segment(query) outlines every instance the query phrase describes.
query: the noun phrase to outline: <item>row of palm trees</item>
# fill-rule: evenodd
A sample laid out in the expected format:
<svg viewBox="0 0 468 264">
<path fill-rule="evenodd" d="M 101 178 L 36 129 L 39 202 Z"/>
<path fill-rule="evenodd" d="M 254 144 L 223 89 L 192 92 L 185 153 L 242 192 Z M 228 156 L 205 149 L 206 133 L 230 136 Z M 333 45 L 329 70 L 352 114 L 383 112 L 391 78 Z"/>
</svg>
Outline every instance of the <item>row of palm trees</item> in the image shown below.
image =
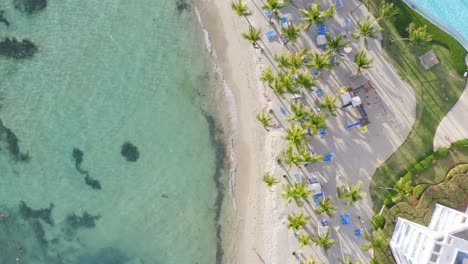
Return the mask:
<svg viewBox="0 0 468 264">
<path fill-rule="evenodd" d="M 286 52 L 272 56 L 280 69 L 275 73 L 269 65 L 262 74 L 261 79 L 267 85 L 280 97 L 287 93 L 294 94 L 302 88 L 312 90 L 318 77 L 311 75 L 310 68 L 316 69 L 319 74 L 324 70 L 331 70 L 339 64 L 333 63 L 342 53 L 343 49 L 349 45 L 349 41 L 340 34 L 334 37 L 327 33 L 327 52 L 321 52 L 304 49 L 294 53 Z M 322 112 L 316 113 L 309 107 L 304 106 L 301 100 L 298 100 L 290 105 L 292 114 L 286 118 L 291 121 L 286 133 L 283 138 L 288 141 L 287 147 L 280 153 L 281 160 L 290 168 L 293 164 L 297 166 L 306 163 L 322 162 L 323 155 L 313 154 L 309 151 L 305 142 L 311 140 L 306 131 L 310 130 L 310 134 L 316 134 L 320 128 L 326 128 L 327 115 Z M 305 23 L 297 25 L 291 24 L 287 27 L 282 27 L 281 31 L 285 38 L 285 45 L 298 39 L 302 30 L 306 31 L 313 25 L 323 24 L 327 18 L 332 18 L 335 12 L 335 5 L 321 12 L 319 4 L 313 3 L 306 9 L 298 10 L 305 16 L 301 19 Z M 303 230 L 311 218 L 300 212 L 288 216 L 288 228 L 293 230 L 302 248 L 313 243 L 323 248 L 326 252 L 336 243 L 336 239 L 330 238 L 328 232 L 314 237 Z M 376 38 L 376 34 L 381 28 L 377 26 L 377 21 L 395 15 L 398 11 L 390 4 L 383 4 L 380 9 L 380 17 L 374 20 L 367 18 L 357 23 L 356 31 L 352 34 L 354 38 L 359 39 Z M 288 203 L 294 200 L 298 206 L 302 206 L 313 192 L 307 188 L 306 184 L 295 181 L 291 184 L 281 184 L 282 190 L 281 196 Z M 240 16 L 245 18 L 249 24 L 248 32 L 242 33 L 242 37 L 251 43 L 254 48 L 261 49 L 260 42 L 262 31 L 252 26 L 248 17 L 253 14 L 241 0 L 232 3 L 233 10 Z M 361 182 L 354 186 L 347 184 L 337 189 L 338 197 L 347 203 L 348 208 L 364 197 L 364 194 L 360 192 Z M 295 6 L 292 0 L 281 3 L 277 0 L 267 0 L 262 8 L 272 12 L 269 23 L 272 18 L 280 19 L 280 10 L 290 3 Z M 337 208 L 329 196 L 318 202 L 318 207 L 314 210 L 316 214 L 324 214 L 332 218 Z M 368 69 L 374 59 L 368 57 L 364 49 L 357 51 L 354 61 L 357 66 L 357 75 L 361 74 L 363 69 Z M 336 103 L 337 95 L 324 94 L 322 102 L 315 102 L 319 106 L 327 110 L 329 115 L 335 115 L 337 108 Z M 266 130 L 274 126 L 272 121 L 273 116 L 264 110 L 256 117 Z M 270 188 L 279 182 L 272 174 L 266 173 L 263 177 L 263 181 Z M 340 263 L 353 263 L 348 255 L 344 260 L 339 259 Z M 305 264 L 318 263 L 311 258 L 300 262 Z M 366 235 L 370 242 L 374 237 L 374 232 Z M 362 247 L 365 250 L 370 246 L 366 245 Z"/>
</svg>

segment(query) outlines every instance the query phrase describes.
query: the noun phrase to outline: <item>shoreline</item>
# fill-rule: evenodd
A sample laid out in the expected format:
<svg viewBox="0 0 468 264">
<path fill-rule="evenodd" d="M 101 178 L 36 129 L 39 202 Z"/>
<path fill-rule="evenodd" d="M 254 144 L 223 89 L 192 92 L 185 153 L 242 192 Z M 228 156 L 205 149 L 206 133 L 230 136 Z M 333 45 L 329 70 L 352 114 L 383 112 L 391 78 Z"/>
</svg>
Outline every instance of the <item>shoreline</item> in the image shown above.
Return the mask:
<svg viewBox="0 0 468 264">
<path fill-rule="evenodd" d="M 200 19 L 205 35 L 206 45 L 214 61 L 215 65 L 223 79 L 226 98 L 231 117 L 232 134 L 229 143 L 231 157 L 230 178 L 230 191 L 235 217 L 230 245 L 233 251 L 231 257 L 227 263 L 250 263 L 254 260 L 247 261 L 248 250 L 263 246 L 262 235 L 262 225 L 256 223 L 262 216 L 261 210 L 263 202 L 260 198 L 263 189 L 258 188 L 252 189 L 253 186 L 258 187 L 260 178 L 259 173 L 263 166 L 262 145 L 256 144 L 265 140 L 265 134 L 263 130 L 258 124 L 254 113 L 259 112 L 258 105 L 260 95 L 257 91 L 258 87 L 257 83 L 258 75 L 255 68 L 259 64 L 250 62 L 258 57 L 247 43 L 243 43 L 237 34 L 224 34 L 228 32 L 237 32 L 229 22 L 240 22 L 221 18 L 218 14 L 232 15 L 230 6 L 220 6 L 221 3 L 212 3 L 211 7 L 208 2 L 195 2 L 197 15 Z M 256 157 L 262 160 L 254 165 L 250 162 Z M 240 79 L 237 72 L 245 72 L 245 79 Z M 250 100 L 244 100 L 246 94 L 250 95 Z M 253 131 L 255 136 L 251 137 Z M 263 251 L 263 247 L 258 249 Z M 222 26 L 223 30 L 218 29 Z"/>
</svg>

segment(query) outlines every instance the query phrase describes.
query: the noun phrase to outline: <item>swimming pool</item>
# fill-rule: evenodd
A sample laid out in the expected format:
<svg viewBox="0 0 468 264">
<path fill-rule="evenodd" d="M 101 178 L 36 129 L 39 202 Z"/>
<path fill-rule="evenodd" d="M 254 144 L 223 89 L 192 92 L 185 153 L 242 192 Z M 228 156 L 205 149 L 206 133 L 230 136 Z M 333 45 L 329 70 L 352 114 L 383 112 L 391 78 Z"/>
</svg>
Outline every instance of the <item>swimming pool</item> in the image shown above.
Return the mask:
<svg viewBox="0 0 468 264">
<path fill-rule="evenodd" d="M 468 0 L 452 0 L 448 1 L 434 0 L 402 0 L 419 13 L 450 34 L 455 38 L 468 50 L 468 19 L 466 18 L 468 13 Z"/>
</svg>

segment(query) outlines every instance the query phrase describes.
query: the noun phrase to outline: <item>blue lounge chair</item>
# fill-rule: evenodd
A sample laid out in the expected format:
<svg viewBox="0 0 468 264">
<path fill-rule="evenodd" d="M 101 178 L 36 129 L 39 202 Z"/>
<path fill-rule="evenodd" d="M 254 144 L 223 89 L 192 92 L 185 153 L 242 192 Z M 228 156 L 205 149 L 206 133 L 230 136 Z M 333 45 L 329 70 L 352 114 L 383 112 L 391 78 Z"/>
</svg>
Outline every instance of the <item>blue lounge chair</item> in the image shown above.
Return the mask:
<svg viewBox="0 0 468 264">
<path fill-rule="evenodd" d="M 333 153 L 329 153 L 331 154 L 327 154 L 323 159 L 323 162 L 328 163 L 332 162 L 334 160 L 335 154 Z"/>
<path fill-rule="evenodd" d="M 315 90 L 315 94 L 320 96 L 321 95 L 325 92 L 324 91 L 322 88 L 317 88 L 319 89 Z"/>
<path fill-rule="evenodd" d="M 309 183 L 314 183 L 318 182 L 316 177 L 309 177 L 308 180 Z"/>
<path fill-rule="evenodd" d="M 267 32 L 266 33 L 267 38 L 270 42 L 275 40 L 276 36 L 276 32 L 273 30 L 271 30 Z"/>
<path fill-rule="evenodd" d="M 321 109 L 319 105 L 315 105 L 313 106 L 315 110 L 320 111 Z"/>
<path fill-rule="evenodd" d="M 287 114 L 285 109 L 281 106 L 280 107 L 280 111 L 283 116 L 285 116 Z"/>
<path fill-rule="evenodd" d="M 345 19 L 342 25 L 344 28 L 347 28 L 351 26 L 351 20 L 349 19 Z"/>
<path fill-rule="evenodd" d="M 281 17 L 280 19 L 280 23 L 281 23 L 289 22 L 289 19 L 286 15 L 285 17 Z"/>
<path fill-rule="evenodd" d="M 329 221 L 325 219 L 321 221 L 321 223 L 323 226 L 327 226 L 329 223 Z"/>
<path fill-rule="evenodd" d="M 308 128 L 307 131 L 307 135 L 309 136 L 313 136 L 313 135 L 310 128 Z"/>
<path fill-rule="evenodd" d="M 362 236 L 362 232 L 360 228 L 356 228 L 354 231 L 355 236 L 357 237 L 361 237 Z"/>
<path fill-rule="evenodd" d="M 336 4 L 336 9 L 339 10 L 343 8 L 343 4 L 341 0 L 333 0 L 333 3 Z"/>
<path fill-rule="evenodd" d="M 302 63 L 307 65 L 308 63 L 309 65 L 309 60 L 305 59 L 302 61 Z"/>
<path fill-rule="evenodd" d="M 301 184 L 304 182 L 305 178 L 303 174 L 301 173 L 294 173 L 293 175 L 297 181 Z"/>
<path fill-rule="evenodd" d="M 323 198 L 323 193 L 319 193 L 319 194 L 314 195 L 314 202 L 317 207 L 319 205 L 319 201 Z"/>
<path fill-rule="evenodd" d="M 312 147 L 308 147 L 308 149 L 309 153 L 314 154 L 313 148 Z M 309 129 L 310 129 L 310 128 L 309 127 Z"/>
<path fill-rule="evenodd" d="M 326 35 L 327 31 L 327 27 L 324 25 L 317 25 L 317 29 L 318 35 Z"/>
<path fill-rule="evenodd" d="M 273 16 L 273 12 L 271 11 L 264 11 L 264 13 L 267 18 L 271 18 Z"/>
<path fill-rule="evenodd" d="M 342 214 L 340 218 L 341 218 L 341 223 L 344 225 L 349 225 L 351 223 L 350 219 L 350 215 L 348 214 Z"/>
<path fill-rule="evenodd" d="M 324 128 L 320 128 L 318 134 L 319 135 L 322 137 L 328 135 L 327 129 L 326 131 Z"/>
<path fill-rule="evenodd" d="M 311 72 L 312 76 L 317 77 L 319 76 L 319 72 L 317 71 L 313 71 Z"/>
</svg>

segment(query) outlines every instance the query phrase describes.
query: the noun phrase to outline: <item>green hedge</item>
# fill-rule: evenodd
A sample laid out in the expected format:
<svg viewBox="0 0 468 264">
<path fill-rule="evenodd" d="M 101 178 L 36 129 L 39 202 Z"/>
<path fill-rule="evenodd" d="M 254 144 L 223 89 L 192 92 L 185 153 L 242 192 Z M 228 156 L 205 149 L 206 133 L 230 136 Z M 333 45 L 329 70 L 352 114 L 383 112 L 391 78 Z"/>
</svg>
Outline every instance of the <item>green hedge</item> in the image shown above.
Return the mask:
<svg viewBox="0 0 468 264">
<path fill-rule="evenodd" d="M 381 229 L 383 228 L 385 224 L 385 220 L 383 216 L 381 215 L 374 215 L 372 219 L 372 227 L 374 230 Z"/>
<path fill-rule="evenodd" d="M 449 152 L 449 149 L 447 147 L 443 147 L 441 148 L 440 148 L 436 151 L 434 152 L 434 156 L 437 158 L 442 158 L 447 156 Z"/>
<path fill-rule="evenodd" d="M 454 147 L 468 147 L 468 139 L 461 139 L 463 140 L 456 141 L 451 144 Z"/>
</svg>

